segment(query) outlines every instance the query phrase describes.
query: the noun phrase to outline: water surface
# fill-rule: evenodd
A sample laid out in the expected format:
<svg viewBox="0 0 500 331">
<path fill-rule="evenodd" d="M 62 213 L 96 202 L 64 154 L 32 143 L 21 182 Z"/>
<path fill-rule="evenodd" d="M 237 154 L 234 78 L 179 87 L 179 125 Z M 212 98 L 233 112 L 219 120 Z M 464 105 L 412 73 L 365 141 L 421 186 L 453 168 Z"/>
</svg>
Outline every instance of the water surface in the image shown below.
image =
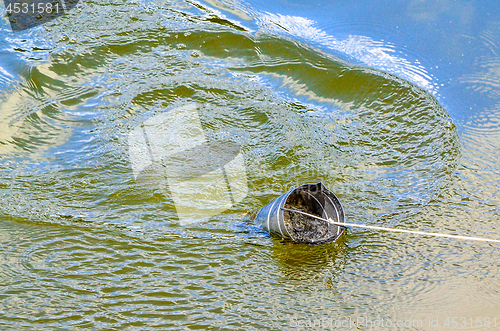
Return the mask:
<svg viewBox="0 0 500 331">
<path fill-rule="evenodd" d="M 336 243 L 317 246 L 298 245 L 278 240 L 254 225 L 249 215 L 296 184 L 322 181 L 342 200 L 349 221 L 380 226 L 498 238 L 499 123 L 498 28 L 496 11 L 476 2 L 416 1 L 401 7 L 363 1 L 340 3 L 248 2 L 242 3 L 209 1 L 99 2 L 85 1 L 67 15 L 41 27 L 14 35 L 3 22 L 0 44 L 0 194 L 5 202 L 0 206 L 1 276 L 0 324 L 12 329 L 98 328 L 111 329 L 270 329 L 293 328 L 295 321 L 359 318 L 424 321 L 439 319 L 442 328 L 446 317 L 499 318 L 500 286 L 494 275 L 498 268 L 498 246 L 352 229 Z M 151 117 L 193 102 L 199 105 L 200 119 L 206 136 L 223 136 L 240 144 L 245 159 L 249 194 L 231 209 L 200 224 L 180 227 L 172 197 L 153 183 L 149 186 L 136 183 L 129 159 L 127 137 L 132 130 Z M 464 329 L 481 329 L 470 322 Z M 408 329 L 427 329 L 417 324 Z"/>
</svg>

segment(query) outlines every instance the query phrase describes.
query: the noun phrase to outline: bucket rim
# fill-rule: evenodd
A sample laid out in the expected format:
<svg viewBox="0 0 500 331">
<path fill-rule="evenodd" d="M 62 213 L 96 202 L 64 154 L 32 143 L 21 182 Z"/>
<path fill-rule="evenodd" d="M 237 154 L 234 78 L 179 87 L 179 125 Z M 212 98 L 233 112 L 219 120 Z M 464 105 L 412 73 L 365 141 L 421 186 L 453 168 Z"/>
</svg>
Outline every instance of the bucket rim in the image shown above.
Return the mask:
<svg viewBox="0 0 500 331">
<path fill-rule="evenodd" d="M 333 207 L 337 216 L 337 221 L 345 224 L 345 213 L 342 205 L 340 201 L 336 195 L 330 190 L 321 182 L 304 184 L 296 187 L 292 186 L 285 195 L 285 199 L 280 202 L 280 207 L 277 211 L 278 226 L 283 236 L 279 220 L 280 211 L 283 218 L 283 222 L 285 230 L 290 238 L 295 242 L 299 242 L 290 234 L 284 221 L 285 216 L 284 211 L 280 208 L 284 208 L 287 201 L 290 196 L 294 191 L 299 189 L 303 187 L 319 186 L 322 193 L 330 202 Z M 310 242 L 310 244 L 316 244 L 330 242 L 334 242 L 341 236 L 345 229 L 340 226 L 337 226 L 337 231 L 335 235 L 330 238 L 324 240 L 320 240 L 316 242 Z M 303 190 L 308 194 L 317 201 L 320 206 L 328 218 L 328 215 L 324 207 L 308 190 Z M 268 229 L 269 227 L 269 213 L 268 215 Z M 332 197 L 329 197 L 331 193 Z M 331 200 L 333 198 L 335 202 Z M 326 193 L 322 192 L 326 191 Z"/>
</svg>

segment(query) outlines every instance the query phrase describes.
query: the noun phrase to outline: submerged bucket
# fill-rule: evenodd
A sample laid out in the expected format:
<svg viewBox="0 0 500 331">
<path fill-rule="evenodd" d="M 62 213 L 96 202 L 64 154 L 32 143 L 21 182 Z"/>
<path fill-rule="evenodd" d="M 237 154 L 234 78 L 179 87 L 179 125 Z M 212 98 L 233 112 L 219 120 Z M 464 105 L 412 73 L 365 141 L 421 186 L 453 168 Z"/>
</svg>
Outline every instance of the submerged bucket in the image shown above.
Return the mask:
<svg viewBox="0 0 500 331">
<path fill-rule="evenodd" d="M 260 209 L 256 215 L 255 222 L 261 225 L 268 231 L 285 239 L 290 239 L 295 242 L 317 244 L 335 241 L 343 232 L 343 228 L 339 226 L 331 224 L 323 220 L 316 219 L 302 214 L 281 209 L 283 208 L 296 210 L 334 221 L 344 223 L 345 218 L 342 206 L 338 198 L 321 183 L 315 184 L 307 184 L 297 187 L 293 187 L 286 193 Z"/>
</svg>

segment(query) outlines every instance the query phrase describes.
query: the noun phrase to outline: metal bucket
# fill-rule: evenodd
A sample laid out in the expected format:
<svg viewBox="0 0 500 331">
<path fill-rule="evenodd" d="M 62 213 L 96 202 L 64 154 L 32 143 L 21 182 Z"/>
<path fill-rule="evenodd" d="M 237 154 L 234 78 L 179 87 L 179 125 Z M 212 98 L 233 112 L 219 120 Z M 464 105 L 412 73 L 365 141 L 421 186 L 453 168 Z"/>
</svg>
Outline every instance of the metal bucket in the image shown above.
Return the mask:
<svg viewBox="0 0 500 331">
<path fill-rule="evenodd" d="M 255 222 L 259 224 L 272 234 L 278 235 L 285 239 L 290 239 L 295 242 L 315 244 L 330 242 L 334 241 L 343 233 L 344 229 L 339 226 L 331 224 L 321 220 L 284 210 L 282 208 L 297 210 L 337 222 L 345 223 L 344 211 L 338 198 L 321 183 L 300 185 L 298 188 L 292 187 L 289 191 L 263 207 L 258 212 L 255 218 Z"/>
</svg>

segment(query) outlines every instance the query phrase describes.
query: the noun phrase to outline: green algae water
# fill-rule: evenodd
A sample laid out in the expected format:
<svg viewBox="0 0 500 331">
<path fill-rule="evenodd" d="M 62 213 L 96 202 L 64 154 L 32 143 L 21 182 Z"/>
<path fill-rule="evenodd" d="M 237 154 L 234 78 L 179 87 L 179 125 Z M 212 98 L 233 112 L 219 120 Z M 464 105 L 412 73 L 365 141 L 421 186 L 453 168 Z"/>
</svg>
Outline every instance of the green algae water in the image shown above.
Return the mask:
<svg viewBox="0 0 500 331">
<path fill-rule="evenodd" d="M 295 185 L 321 181 L 342 200 L 348 222 L 499 239 L 498 178 L 498 109 L 475 113 L 490 125 L 476 126 L 473 119 L 465 120 L 451 101 L 442 107 L 446 94 L 420 66 L 402 61 L 373 62 L 359 47 L 370 43 L 339 42 L 295 16 L 274 15 L 255 4 L 179 1 L 130 2 L 114 1 L 83 1 L 70 13 L 39 28 L 15 34 L 3 22 L 0 88 L 0 271 L 0 324 L 3 329 L 53 330 L 58 329 L 291 329 L 312 326 L 330 328 L 446 329 L 455 316 L 463 329 L 483 329 L 500 323 L 500 284 L 496 278 L 499 245 L 438 239 L 352 229 L 335 243 L 316 246 L 289 243 L 273 238 L 253 223 L 250 215 Z M 146 185 L 136 182 L 130 159 L 128 139 L 130 132 L 152 117 L 191 103 L 198 105 L 199 120 L 206 135 L 223 135 L 239 143 L 245 164 L 248 190 L 244 198 L 219 215 L 185 226 L 180 225 L 172 192 L 158 188 L 154 180 Z M 462 77 L 471 87 L 493 81 Z M 389 51 L 382 48 L 375 56 L 382 61 Z"/>
</svg>

